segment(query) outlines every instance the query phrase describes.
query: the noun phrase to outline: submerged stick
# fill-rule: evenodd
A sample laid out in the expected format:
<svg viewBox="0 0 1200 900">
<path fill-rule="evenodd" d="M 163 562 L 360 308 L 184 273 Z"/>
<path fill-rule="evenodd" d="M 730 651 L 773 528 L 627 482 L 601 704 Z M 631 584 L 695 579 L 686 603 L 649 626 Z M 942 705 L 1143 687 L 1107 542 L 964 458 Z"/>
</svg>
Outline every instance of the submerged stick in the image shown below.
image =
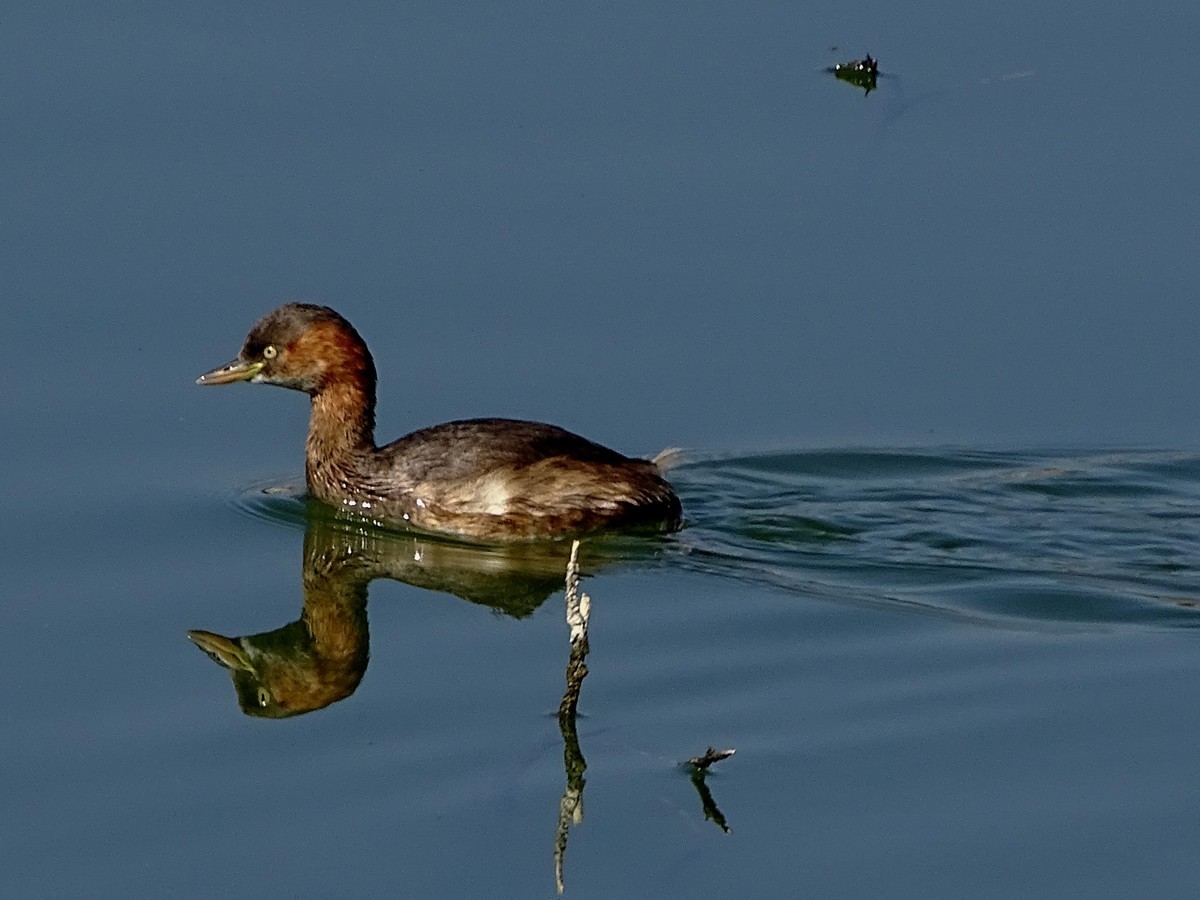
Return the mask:
<svg viewBox="0 0 1200 900">
<path fill-rule="evenodd" d="M 573 720 L 576 713 L 582 682 L 588 672 L 585 660 L 588 652 L 588 624 L 590 616 L 591 599 L 587 594 L 579 592 L 579 571 L 578 556 L 580 541 L 574 540 L 566 573 L 566 618 L 570 631 L 570 656 L 566 672 L 567 687 L 558 711 L 560 723 L 566 718 Z"/>
</svg>

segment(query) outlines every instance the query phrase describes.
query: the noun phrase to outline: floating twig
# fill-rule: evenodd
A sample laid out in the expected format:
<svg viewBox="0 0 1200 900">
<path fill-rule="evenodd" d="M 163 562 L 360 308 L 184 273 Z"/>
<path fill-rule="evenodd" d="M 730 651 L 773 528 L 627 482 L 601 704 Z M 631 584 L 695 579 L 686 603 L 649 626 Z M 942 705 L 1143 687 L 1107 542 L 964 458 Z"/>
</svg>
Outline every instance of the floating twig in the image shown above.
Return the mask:
<svg viewBox="0 0 1200 900">
<path fill-rule="evenodd" d="M 699 770 L 706 771 L 709 767 L 715 763 L 726 759 L 735 754 L 736 750 L 732 749 L 717 750 L 710 746 L 703 755 L 691 758 L 688 761 L 690 765 Z"/>
</svg>

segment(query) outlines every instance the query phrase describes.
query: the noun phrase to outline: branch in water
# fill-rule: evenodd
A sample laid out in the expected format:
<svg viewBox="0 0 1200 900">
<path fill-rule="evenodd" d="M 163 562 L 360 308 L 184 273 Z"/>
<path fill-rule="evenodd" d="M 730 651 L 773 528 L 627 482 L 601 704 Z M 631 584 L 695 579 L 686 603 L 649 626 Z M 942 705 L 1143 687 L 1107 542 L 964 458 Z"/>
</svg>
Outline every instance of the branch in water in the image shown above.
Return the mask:
<svg viewBox="0 0 1200 900">
<path fill-rule="evenodd" d="M 583 679 L 589 673 L 585 661 L 589 649 L 588 628 L 591 601 L 588 595 L 579 591 L 579 574 L 578 555 L 580 543 L 577 539 L 573 542 L 566 574 L 566 619 L 570 629 L 570 656 L 566 672 L 567 687 L 558 711 L 560 723 L 570 720 L 573 729 Z"/>
<path fill-rule="evenodd" d="M 703 812 L 706 820 L 712 821 L 727 834 L 730 830 L 725 817 L 718 807 L 706 783 L 706 778 L 710 766 L 735 754 L 735 749 L 717 750 L 710 746 L 703 755 L 689 759 L 689 763 L 691 767 L 691 780 L 698 792 L 702 802 Z"/>
<path fill-rule="evenodd" d="M 713 764 L 723 760 L 735 754 L 736 750 L 734 749 L 717 750 L 710 746 L 703 755 L 691 758 L 688 761 L 690 765 L 698 769 L 706 771 Z"/>
<path fill-rule="evenodd" d="M 570 650 L 566 673 L 567 686 L 558 711 L 558 717 L 564 743 L 564 763 L 566 774 L 566 787 L 560 802 L 554 850 L 555 877 L 557 892 L 561 895 L 565 888 L 564 863 L 569 831 L 572 825 L 577 825 L 583 820 L 583 795 L 586 765 L 579 743 L 576 725 L 576 716 L 582 682 L 587 673 L 586 658 L 589 648 L 587 633 L 590 614 L 590 597 L 579 592 L 579 577 L 578 554 L 580 544 L 578 540 L 573 542 L 566 574 L 566 617 L 570 630 Z"/>
</svg>

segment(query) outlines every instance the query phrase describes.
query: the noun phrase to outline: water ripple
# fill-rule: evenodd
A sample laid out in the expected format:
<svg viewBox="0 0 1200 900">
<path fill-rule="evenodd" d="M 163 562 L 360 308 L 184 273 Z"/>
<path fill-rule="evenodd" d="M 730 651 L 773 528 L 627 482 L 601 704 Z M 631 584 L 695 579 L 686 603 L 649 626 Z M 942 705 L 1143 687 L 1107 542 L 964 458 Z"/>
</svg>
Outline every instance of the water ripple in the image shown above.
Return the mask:
<svg viewBox="0 0 1200 900">
<path fill-rule="evenodd" d="M 236 511 L 249 517 L 293 528 L 306 526 L 308 514 L 308 502 L 306 488 L 302 479 L 279 478 L 247 484 L 230 498 L 230 503 Z"/>
<path fill-rule="evenodd" d="M 970 617 L 981 621 L 1029 626 L 1051 623 L 1196 627 L 1200 590 L 1200 455 L 1176 452 L 1007 453 L 970 451 L 854 451 L 807 452 L 706 460 L 679 467 L 672 475 L 682 492 L 690 526 L 678 539 L 689 550 L 683 564 L 699 570 L 764 581 L 785 588 Z"/>
</svg>

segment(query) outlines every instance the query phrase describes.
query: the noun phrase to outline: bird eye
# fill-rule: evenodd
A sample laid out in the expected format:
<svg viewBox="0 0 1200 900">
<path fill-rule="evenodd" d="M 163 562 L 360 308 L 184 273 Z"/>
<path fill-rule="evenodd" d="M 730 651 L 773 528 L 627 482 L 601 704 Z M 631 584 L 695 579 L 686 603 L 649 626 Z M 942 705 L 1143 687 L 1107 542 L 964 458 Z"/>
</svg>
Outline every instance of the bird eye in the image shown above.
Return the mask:
<svg viewBox="0 0 1200 900">
<path fill-rule="evenodd" d="M 263 358 L 268 360 L 273 359 L 277 356 L 277 348 L 273 345 L 268 345 L 263 349 L 262 354 Z"/>
</svg>

